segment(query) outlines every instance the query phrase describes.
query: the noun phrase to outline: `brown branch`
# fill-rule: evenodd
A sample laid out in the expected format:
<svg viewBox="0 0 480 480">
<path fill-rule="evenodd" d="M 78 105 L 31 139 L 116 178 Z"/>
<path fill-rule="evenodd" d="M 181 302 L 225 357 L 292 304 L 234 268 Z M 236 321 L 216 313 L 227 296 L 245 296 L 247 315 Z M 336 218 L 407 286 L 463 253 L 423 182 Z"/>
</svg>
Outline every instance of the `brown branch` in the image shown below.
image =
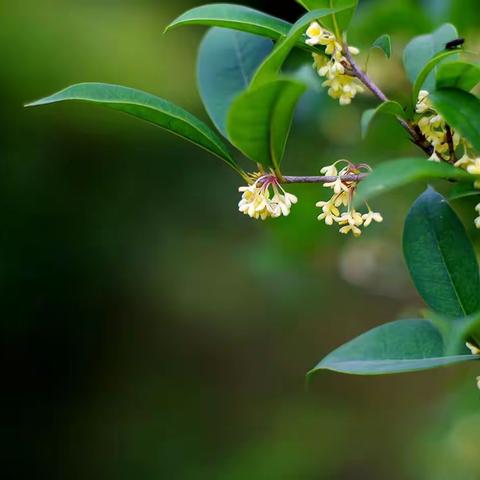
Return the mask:
<svg viewBox="0 0 480 480">
<path fill-rule="evenodd" d="M 344 43 L 344 48 L 345 56 L 348 62 L 349 66 L 347 69 L 348 74 L 355 77 L 373 93 L 377 98 L 383 102 L 390 101 L 384 93 L 368 76 L 365 72 L 363 72 L 353 59 L 348 47 L 347 43 Z M 417 131 L 411 123 L 399 116 L 395 116 L 401 125 L 407 132 L 414 143 L 420 148 L 429 156 L 433 153 L 433 148 L 429 142 L 425 138 L 422 133 Z"/>
<path fill-rule="evenodd" d="M 335 182 L 339 177 L 342 182 L 356 182 L 360 181 L 368 176 L 368 173 L 363 173 L 361 174 L 349 174 L 338 177 L 339 176 L 283 176 L 282 183 L 326 183 Z"/>
<path fill-rule="evenodd" d="M 446 123 L 446 137 L 449 149 L 449 162 L 453 164 L 455 164 L 457 160 L 456 153 L 455 155 L 455 150 L 452 133 L 450 126 Z"/>
</svg>

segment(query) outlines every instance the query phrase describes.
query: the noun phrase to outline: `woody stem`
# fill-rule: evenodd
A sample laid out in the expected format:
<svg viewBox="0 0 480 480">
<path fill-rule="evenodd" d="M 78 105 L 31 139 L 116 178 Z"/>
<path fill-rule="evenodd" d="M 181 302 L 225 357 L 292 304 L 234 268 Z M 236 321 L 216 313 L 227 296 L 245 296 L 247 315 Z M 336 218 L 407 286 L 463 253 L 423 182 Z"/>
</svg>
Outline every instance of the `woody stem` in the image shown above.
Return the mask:
<svg viewBox="0 0 480 480">
<path fill-rule="evenodd" d="M 342 182 L 356 182 L 360 181 L 368 176 L 368 173 L 362 173 L 360 174 L 350 174 L 339 176 L 283 176 L 282 183 L 290 184 L 293 183 L 326 183 L 335 182 L 339 177 Z"/>
<path fill-rule="evenodd" d="M 350 68 L 348 73 L 355 77 L 369 89 L 377 98 L 383 102 L 389 101 L 388 97 L 383 92 L 354 61 L 346 43 L 345 42 L 344 47 L 345 56 L 348 62 Z M 433 149 L 429 142 L 425 138 L 411 123 L 399 116 L 395 116 L 401 125 L 407 132 L 414 143 L 420 148 L 429 156 L 433 153 Z"/>
</svg>

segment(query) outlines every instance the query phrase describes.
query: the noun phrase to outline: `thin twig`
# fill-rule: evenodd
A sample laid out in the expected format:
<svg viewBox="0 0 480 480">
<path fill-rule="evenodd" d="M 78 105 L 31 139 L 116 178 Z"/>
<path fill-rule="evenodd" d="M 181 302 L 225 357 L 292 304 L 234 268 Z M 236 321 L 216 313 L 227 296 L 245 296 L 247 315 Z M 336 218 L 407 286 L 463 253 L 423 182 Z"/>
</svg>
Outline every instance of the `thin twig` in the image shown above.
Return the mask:
<svg viewBox="0 0 480 480">
<path fill-rule="evenodd" d="M 356 182 L 360 181 L 368 176 L 368 173 L 362 173 L 360 174 L 351 174 L 340 176 L 341 177 L 335 176 L 283 176 L 282 183 L 326 183 L 335 182 L 339 177 L 342 182 Z"/>
<path fill-rule="evenodd" d="M 452 133 L 450 126 L 446 123 L 446 137 L 449 149 L 449 162 L 453 164 L 455 164 L 457 160 L 455 152 L 455 150 Z"/>
<path fill-rule="evenodd" d="M 347 43 L 344 43 L 345 56 L 349 64 L 349 68 L 347 69 L 347 73 L 355 77 L 359 80 L 379 99 L 383 102 L 390 101 L 384 93 L 369 77 L 365 72 L 360 69 L 354 60 L 348 48 Z M 433 148 L 420 131 L 419 133 L 408 121 L 399 116 L 395 116 L 402 126 L 408 133 L 415 144 L 425 152 L 429 157 L 433 152 Z"/>
</svg>

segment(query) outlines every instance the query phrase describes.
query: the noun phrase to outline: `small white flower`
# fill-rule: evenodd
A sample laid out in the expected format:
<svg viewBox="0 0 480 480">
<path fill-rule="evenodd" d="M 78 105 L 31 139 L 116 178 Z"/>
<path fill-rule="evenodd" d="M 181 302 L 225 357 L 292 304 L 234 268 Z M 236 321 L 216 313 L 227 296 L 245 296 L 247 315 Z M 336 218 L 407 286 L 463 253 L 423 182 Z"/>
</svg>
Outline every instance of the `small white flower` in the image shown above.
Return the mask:
<svg viewBox="0 0 480 480">
<path fill-rule="evenodd" d="M 311 23 L 306 32 L 306 34 L 309 38 L 306 40 L 306 44 L 312 46 L 316 45 L 320 43 L 320 39 L 324 32 L 323 28 L 320 26 L 318 22 L 314 22 L 312 23 Z"/>
<path fill-rule="evenodd" d="M 332 182 L 328 182 L 324 183 L 324 187 L 328 188 L 332 188 L 335 194 L 339 194 L 343 192 L 348 192 L 349 188 L 343 183 L 340 177 L 336 177 L 338 178 L 336 180 Z"/>
<path fill-rule="evenodd" d="M 479 158 L 475 158 L 472 163 L 468 166 L 467 167 L 467 172 L 473 175 L 480 175 L 480 156 Z"/>
<path fill-rule="evenodd" d="M 331 200 L 329 201 L 321 201 L 317 202 L 316 206 L 322 209 L 322 213 L 317 217 L 320 221 L 324 220 L 327 225 L 331 225 L 335 222 L 338 221 L 338 217 L 340 213 L 338 209 Z"/>
<path fill-rule="evenodd" d="M 363 223 L 363 219 L 361 214 L 352 208 L 351 210 L 344 213 L 342 215 L 340 219 L 340 224 L 347 224 L 353 226 L 361 226 Z"/>
<path fill-rule="evenodd" d="M 420 90 L 416 106 L 416 112 L 419 113 L 424 113 L 429 110 L 430 110 L 432 106 L 431 102 L 429 98 L 429 92 L 426 90 Z"/>
<path fill-rule="evenodd" d="M 362 215 L 362 217 L 364 221 L 364 227 L 368 227 L 371 223 L 373 221 L 380 223 L 384 220 L 383 219 L 382 215 L 378 212 L 374 212 L 370 210 L 368 213 Z"/>
<path fill-rule="evenodd" d="M 347 224 L 339 229 L 339 232 L 343 234 L 348 234 L 350 231 L 356 237 L 360 236 L 362 232 L 361 229 L 354 225 Z"/>
<path fill-rule="evenodd" d="M 240 187 L 239 190 L 243 195 L 238 205 L 239 211 L 255 219 L 275 218 L 282 215 L 287 216 L 290 212 L 291 206 L 299 201 L 296 196 L 286 192 L 280 185 L 276 176 L 272 175 L 265 175 L 257 179 L 252 185 Z M 271 193 L 270 188 L 273 192 L 273 197 L 270 198 Z"/>
<path fill-rule="evenodd" d="M 471 158 L 466 151 L 463 156 L 458 160 L 456 161 L 454 165 L 455 167 L 462 168 L 466 169 L 469 165 L 474 164 L 474 158 Z"/>
<path fill-rule="evenodd" d="M 334 164 L 323 167 L 320 171 L 323 175 L 328 176 L 337 176 L 338 171 L 337 170 L 335 162 Z"/>
<path fill-rule="evenodd" d="M 471 351 L 472 355 L 480 355 L 480 348 L 476 345 L 470 342 L 466 342 L 466 347 Z"/>
</svg>

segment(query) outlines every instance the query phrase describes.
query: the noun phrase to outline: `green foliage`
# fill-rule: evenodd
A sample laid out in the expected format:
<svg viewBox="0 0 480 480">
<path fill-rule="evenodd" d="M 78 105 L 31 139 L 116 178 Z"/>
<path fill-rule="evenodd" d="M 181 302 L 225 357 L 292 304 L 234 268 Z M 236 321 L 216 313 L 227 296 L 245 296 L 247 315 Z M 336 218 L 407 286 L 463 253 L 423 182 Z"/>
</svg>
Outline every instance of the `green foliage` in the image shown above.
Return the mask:
<svg viewBox="0 0 480 480">
<path fill-rule="evenodd" d="M 366 110 L 362 115 L 361 120 L 361 135 L 364 140 L 368 132 L 369 127 L 373 119 L 379 114 L 386 114 L 396 116 L 403 118 L 406 116 L 402 106 L 398 102 L 394 101 L 387 101 L 380 104 L 377 108 L 373 109 Z"/>
<path fill-rule="evenodd" d="M 377 48 L 383 51 L 386 57 L 389 59 L 391 58 L 392 48 L 390 35 L 386 34 L 383 34 L 374 41 L 372 45 L 372 48 Z"/>
<path fill-rule="evenodd" d="M 445 179 L 470 180 L 472 177 L 467 172 L 446 163 L 433 162 L 427 161 L 423 158 L 406 158 L 395 160 L 387 161 L 377 166 L 371 174 L 359 184 L 355 200 L 357 204 L 375 197 L 381 193 L 385 193 L 401 186 L 407 185 L 413 182 L 423 181 L 425 182 L 434 179 Z"/>
<path fill-rule="evenodd" d="M 351 374 L 370 375 L 405 372 L 435 368 L 480 358 L 474 355 L 467 355 L 463 342 L 480 329 L 479 298 L 480 284 L 478 264 L 471 244 L 460 221 L 443 197 L 429 187 L 413 205 L 406 220 L 404 234 L 404 253 L 411 276 L 420 294 L 430 308 L 442 316 L 434 318 L 435 324 L 425 320 L 402 320 L 382 325 L 363 334 L 335 350 L 324 358 L 309 374 L 325 369 Z"/>
<path fill-rule="evenodd" d="M 473 182 L 458 182 L 448 193 L 448 200 L 455 200 L 467 197 L 480 195 L 480 190 L 474 188 Z"/>
<path fill-rule="evenodd" d="M 248 90 L 242 94 L 234 101 L 228 117 L 227 128 L 230 139 L 235 146 L 250 159 L 263 165 L 277 170 L 283 157 L 295 107 L 300 97 L 306 90 L 305 85 L 296 81 L 284 79 L 279 79 L 265 84 L 257 88 Z"/>
<path fill-rule="evenodd" d="M 313 369 L 309 372 L 309 376 L 323 369 L 332 370 L 337 372 L 361 375 L 374 375 L 407 372 L 436 368 L 479 358 L 475 356 L 466 354 L 446 355 L 445 349 L 441 335 L 437 328 L 428 321 L 415 319 L 413 320 L 401 320 L 385 324 L 375 328 L 365 333 L 336 349 L 327 356 Z"/>
<path fill-rule="evenodd" d="M 437 71 L 436 80 L 436 89 L 449 88 L 454 88 L 469 91 L 473 89 L 480 81 L 480 65 L 468 62 L 459 61 L 441 65 L 440 65 Z"/>
<path fill-rule="evenodd" d="M 67 101 L 78 101 L 96 104 L 120 111 L 163 128 L 188 140 L 222 159 L 235 170 L 240 172 L 239 168 L 221 139 L 207 125 L 185 110 L 165 100 L 150 94 L 134 89 L 116 85 L 97 83 L 83 83 L 71 86 L 50 96 L 31 103 L 26 106 L 32 107 Z"/>
<path fill-rule="evenodd" d="M 443 196 L 430 187 L 419 197 L 410 210 L 405 223 L 403 242 L 405 258 L 414 284 L 427 305 L 439 314 L 454 317 L 460 317 L 474 313 L 479 306 L 479 294 L 480 290 L 479 269 L 474 251 L 462 224 Z"/>
<path fill-rule="evenodd" d="M 324 8 L 340 8 L 345 11 L 339 13 L 335 13 L 328 17 L 323 19 L 321 23 L 325 25 L 325 27 L 336 34 L 337 38 L 341 39 L 342 37 L 341 33 L 347 30 L 352 19 L 358 4 L 358 0 L 295 0 L 308 10 L 312 10 Z"/>
<path fill-rule="evenodd" d="M 271 201 L 263 185 L 247 190 L 254 200 L 244 197 L 242 201 L 248 215 L 262 218 L 278 216 L 275 208 L 283 208 L 282 215 L 287 215 L 296 199 L 293 195 L 283 197 L 276 189 L 279 183 L 286 180 L 280 169 L 296 105 L 307 87 L 303 82 L 281 76 L 281 69 L 294 48 L 322 53 L 321 46 L 313 47 L 305 45 L 305 31 L 311 22 L 318 21 L 334 33 L 339 43 L 347 38 L 346 31 L 358 2 L 351 0 L 298 0 L 309 11 L 293 24 L 247 7 L 229 4 L 211 4 L 189 10 L 171 23 L 166 30 L 193 24 L 215 26 L 204 37 L 199 50 L 197 72 L 199 92 L 208 114 L 220 132 L 248 158 L 276 176 L 267 178 L 276 194 Z M 342 346 L 323 359 L 309 374 L 325 369 L 348 373 L 370 375 L 414 371 L 454 364 L 480 357 L 466 354 L 464 341 L 477 338 L 480 327 L 480 286 L 479 269 L 474 250 L 459 219 L 442 196 L 429 187 L 413 205 L 406 219 L 403 240 L 405 258 L 414 284 L 432 312 L 430 320 L 402 320 L 377 327 Z M 454 130 L 480 151 L 480 100 L 468 92 L 480 82 L 480 66 L 458 60 L 458 50 L 447 50 L 446 44 L 458 36 L 455 26 L 446 23 L 432 33 L 414 38 L 404 50 L 404 65 L 413 86 L 408 112 L 397 101 L 384 101 L 378 107 L 364 112 L 361 121 L 362 138 L 366 136 L 369 126 L 377 114 L 388 114 L 399 119 L 419 147 L 429 151 L 417 138 L 424 123 L 417 125 L 411 115 L 421 89 L 428 89 L 433 106 Z M 330 202 L 323 202 L 325 222 L 342 224 L 341 233 L 361 234 L 360 226 L 383 220 L 379 213 L 362 214 L 351 209 L 355 206 L 383 192 L 418 181 L 441 179 L 461 182 L 451 193 L 451 199 L 479 194 L 472 187 L 474 176 L 446 162 L 429 162 L 424 158 L 403 158 L 380 164 L 357 185 L 357 179 L 339 179 L 330 185 L 336 190 Z M 101 105 L 124 112 L 173 132 L 221 158 L 249 182 L 249 178 L 237 165 L 221 139 L 205 124 L 181 108 L 152 95 L 121 86 L 89 83 L 75 85 L 29 105 L 34 106 L 65 101 L 82 101 Z M 327 38 L 334 56 L 316 64 L 322 76 L 327 76 L 330 95 L 346 105 L 357 92 L 354 81 L 360 81 L 382 100 L 386 97 L 346 54 L 342 56 L 333 38 Z M 424 141 L 441 143 L 445 152 L 447 133 L 429 110 L 435 142 L 427 134 Z M 373 44 L 372 48 L 380 48 L 389 59 L 392 52 L 390 35 L 382 34 Z M 318 183 L 326 180 L 320 177 L 301 178 L 292 176 L 287 181 Z M 340 176 L 357 172 L 350 162 L 341 172 Z M 348 208 L 341 215 L 336 208 L 338 201 Z M 329 166 L 326 171 L 336 176 L 335 167 Z M 360 164 L 359 171 L 368 170 L 368 165 Z M 456 156 L 450 155 L 449 160 L 453 164 Z M 273 49 L 271 39 L 277 42 Z"/>
<path fill-rule="evenodd" d="M 245 6 L 230 4 L 223 4 L 219 3 L 197 7 L 185 12 L 168 25 L 165 30 L 166 32 L 181 25 L 202 25 L 215 26 L 239 30 L 258 35 L 267 37 L 276 40 L 282 36 L 286 36 L 292 26 L 290 23 L 259 11 Z"/>
<path fill-rule="evenodd" d="M 420 90 L 421 90 L 427 79 L 434 69 L 442 62 L 453 55 L 458 56 L 458 52 L 455 50 L 446 50 L 448 51 L 443 51 L 437 54 L 426 63 L 420 71 L 416 79 L 415 80 L 412 92 L 412 103 L 413 107 L 416 104 Z"/>
<path fill-rule="evenodd" d="M 222 134 L 226 136 L 226 126 L 228 111 L 235 97 L 247 89 L 254 74 L 260 64 L 273 48 L 270 40 L 244 32 L 214 27 L 207 32 L 200 46 L 197 67 L 197 77 L 199 92 L 202 100 L 211 119 Z"/>
<path fill-rule="evenodd" d="M 436 55 L 445 49 L 446 43 L 458 37 L 458 33 L 455 27 L 450 24 L 445 24 L 430 34 L 422 35 L 414 38 L 406 47 L 404 53 L 404 65 L 409 79 L 414 84 L 426 64 Z M 420 87 L 430 91 L 434 90 L 435 84 L 435 79 L 436 67 L 430 73 Z"/>
<path fill-rule="evenodd" d="M 459 89 L 449 88 L 434 91 L 430 96 L 433 105 L 444 118 L 449 125 L 457 131 L 471 143 L 476 150 L 480 150 L 480 100 L 472 94 Z"/>
</svg>

